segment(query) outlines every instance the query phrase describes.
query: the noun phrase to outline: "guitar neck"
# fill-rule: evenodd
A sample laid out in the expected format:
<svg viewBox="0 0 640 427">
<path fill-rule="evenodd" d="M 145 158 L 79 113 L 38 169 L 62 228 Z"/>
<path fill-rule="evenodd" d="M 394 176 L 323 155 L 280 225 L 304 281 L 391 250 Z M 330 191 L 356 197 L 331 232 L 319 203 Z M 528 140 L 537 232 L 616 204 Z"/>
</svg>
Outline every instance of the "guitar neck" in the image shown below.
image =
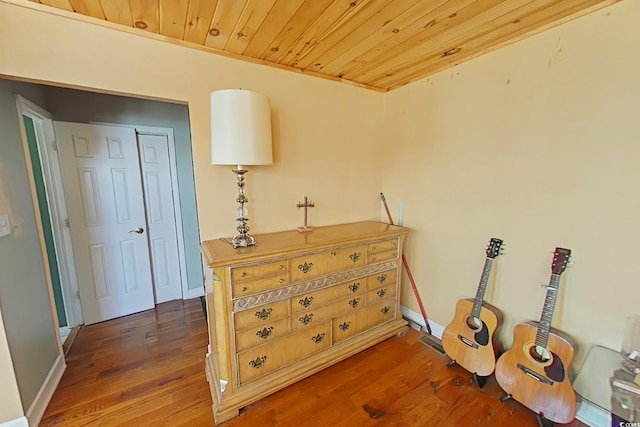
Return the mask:
<svg viewBox="0 0 640 427">
<path fill-rule="evenodd" d="M 552 274 L 547 290 L 545 301 L 538 327 L 538 330 L 536 336 L 536 345 L 545 348 L 547 347 L 549 334 L 550 330 L 559 288 L 560 274 Z"/>
<path fill-rule="evenodd" d="M 472 313 L 471 313 L 474 318 L 479 318 L 480 316 L 482 306 L 484 302 L 484 297 L 486 290 L 492 266 L 493 262 L 492 258 L 487 257 L 484 266 L 482 274 L 474 302 Z"/>
</svg>

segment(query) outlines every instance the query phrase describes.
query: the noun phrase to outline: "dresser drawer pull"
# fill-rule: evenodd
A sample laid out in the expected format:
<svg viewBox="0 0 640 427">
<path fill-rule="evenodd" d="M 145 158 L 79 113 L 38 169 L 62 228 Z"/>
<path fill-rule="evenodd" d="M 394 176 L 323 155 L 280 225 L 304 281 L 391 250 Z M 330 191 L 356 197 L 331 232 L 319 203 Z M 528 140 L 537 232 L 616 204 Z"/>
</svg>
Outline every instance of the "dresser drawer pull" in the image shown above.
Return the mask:
<svg viewBox="0 0 640 427">
<path fill-rule="evenodd" d="M 247 291 L 247 287 L 242 287 L 241 290 L 242 292 L 246 292 Z"/>
<path fill-rule="evenodd" d="M 300 299 L 299 302 L 299 304 L 305 308 L 308 308 L 311 304 L 313 300 L 313 296 L 309 296 L 311 297 L 305 297 L 304 299 Z"/>
<path fill-rule="evenodd" d="M 301 265 L 298 265 L 298 269 L 304 273 L 302 274 L 304 274 L 308 273 L 313 265 L 313 263 L 305 263 Z"/>
<path fill-rule="evenodd" d="M 389 312 L 390 308 L 389 306 L 386 306 L 379 311 L 383 312 L 381 313 L 385 315 Z"/>
<path fill-rule="evenodd" d="M 371 256 L 371 261 L 369 262 L 375 262 L 377 258 L 375 255 L 373 256 Z"/>
<path fill-rule="evenodd" d="M 299 322 L 305 325 L 309 324 L 312 320 L 313 316 L 313 313 L 311 313 L 299 318 Z"/>
<path fill-rule="evenodd" d="M 259 338 L 266 339 L 271 335 L 273 328 L 274 327 L 270 327 L 266 328 L 266 327 L 262 330 L 258 330 L 256 333 L 256 334 Z"/>
<path fill-rule="evenodd" d="M 385 289 L 381 289 L 376 292 L 376 293 L 380 298 L 384 297 L 385 293 L 386 295 L 386 291 Z"/>
<path fill-rule="evenodd" d="M 361 253 L 359 252 L 354 252 L 354 253 L 349 255 L 349 257 L 354 263 L 358 261 L 360 259 L 361 255 Z"/>
<path fill-rule="evenodd" d="M 332 251 L 329 253 L 333 256 L 336 256 L 337 254 L 337 252 L 336 251 Z"/>
<path fill-rule="evenodd" d="M 240 275 L 240 277 L 246 277 L 247 273 L 246 272 L 242 272 Z"/>
<path fill-rule="evenodd" d="M 267 319 L 270 315 L 272 311 L 272 308 L 267 308 L 255 313 L 255 316 L 262 320 L 263 320 Z"/>
<path fill-rule="evenodd" d="M 320 333 L 315 336 L 311 337 L 311 339 L 314 343 L 318 344 L 323 341 L 324 337 L 325 337 L 325 333 Z"/>
<path fill-rule="evenodd" d="M 254 368 L 257 369 L 261 368 L 265 363 L 267 357 L 266 355 L 262 357 L 257 357 L 256 359 L 249 362 L 249 365 Z"/>
<path fill-rule="evenodd" d="M 285 279 L 281 279 L 283 278 L 279 279 L 279 283 L 281 284 L 285 282 Z"/>
<path fill-rule="evenodd" d="M 350 325 L 350 320 L 339 325 L 339 328 L 343 331 L 345 331 L 349 329 Z"/>
<path fill-rule="evenodd" d="M 354 293 L 358 290 L 360 286 L 360 282 L 356 282 L 352 284 L 347 287 Z"/>
<path fill-rule="evenodd" d="M 278 264 L 278 269 L 281 270 L 285 267 L 281 264 L 279 266 Z"/>
<path fill-rule="evenodd" d="M 377 281 L 381 284 L 382 284 L 386 281 L 387 277 L 387 275 L 385 274 L 383 274 L 377 277 Z"/>
<path fill-rule="evenodd" d="M 353 300 L 349 301 L 349 305 L 353 308 L 356 308 L 358 306 L 360 299 L 361 298 L 354 298 Z"/>
</svg>

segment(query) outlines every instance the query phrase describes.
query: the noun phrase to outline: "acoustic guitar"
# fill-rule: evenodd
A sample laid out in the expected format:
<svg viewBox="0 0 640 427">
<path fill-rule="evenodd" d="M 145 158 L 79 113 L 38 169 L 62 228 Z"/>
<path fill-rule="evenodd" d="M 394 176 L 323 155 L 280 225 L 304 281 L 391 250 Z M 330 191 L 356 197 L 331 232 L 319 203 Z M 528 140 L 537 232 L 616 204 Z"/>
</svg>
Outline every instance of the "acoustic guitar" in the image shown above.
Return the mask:
<svg viewBox="0 0 640 427">
<path fill-rule="evenodd" d="M 446 354 L 456 363 L 470 372 L 479 376 L 488 376 L 494 372 L 496 361 L 495 334 L 502 320 L 502 314 L 498 309 L 484 302 L 484 297 L 494 259 L 499 255 L 503 241 L 493 237 L 487 245 L 485 262 L 475 299 L 463 299 L 458 301 L 456 305 L 455 317 L 444 329 L 441 342 Z"/>
<path fill-rule="evenodd" d="M 568 374 L 570 365 L 573 361 L 577 347 L 570 337 L 551 327 L 552 318 L 559 288 L 560 277 L 566 267 L 571 251 L 563 248 L 556 248 L 551 268 L 552 272 L 540 321 L 520 323 L 514 329 L 514 345 L 498 359 L 495 376 L 500 386 L 512 397 L 539 415 L 555 423 L 567 423 L 573 420 L 576 412 L 576 397 Z"/>
</svg>

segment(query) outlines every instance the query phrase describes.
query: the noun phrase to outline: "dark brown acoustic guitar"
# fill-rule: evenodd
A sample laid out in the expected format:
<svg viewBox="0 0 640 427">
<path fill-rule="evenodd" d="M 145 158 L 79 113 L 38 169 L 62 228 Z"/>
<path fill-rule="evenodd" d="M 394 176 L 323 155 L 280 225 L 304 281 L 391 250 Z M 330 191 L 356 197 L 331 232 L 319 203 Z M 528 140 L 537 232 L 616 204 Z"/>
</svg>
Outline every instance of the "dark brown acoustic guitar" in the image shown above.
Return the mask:
<svg viewBox="0 0 640 427">
<path fill-rule="evenodd" d="M 509 395 L 542 417 L 556 423 L 568 423 L 574 419 L 576 411 L 576 396 L 568 374 L 570 366 L 574 359 L 577 346 L 567 335 L 551 327 L 552 318 L 559 288 L 560 277 L 567 265 L 571 251 L 563 248 L 556 248 L 552 265 L 552 272 L 540 321 L 520 323 L 514 329 L 514 345 L 498 359 L 495 375 L 498 383 Z"/>
<path fill-rule="evenodd" d="M 495 334 L 502 320 L 502 314 L 498 309 L 484 302 L 484 297 L 494 259 L 499 255 L 503 241 L 493 237 L 487 246 L 485 263 L 475 299 L 463 299 L 458 301 L 456 305 L 455 317 L 444 330 L 442 336 L 442 346 L 449 357 L 456 363 L 472 373 L 483 377 L 488 376 L 494 372 L 496 361 Z"/>
</svg>

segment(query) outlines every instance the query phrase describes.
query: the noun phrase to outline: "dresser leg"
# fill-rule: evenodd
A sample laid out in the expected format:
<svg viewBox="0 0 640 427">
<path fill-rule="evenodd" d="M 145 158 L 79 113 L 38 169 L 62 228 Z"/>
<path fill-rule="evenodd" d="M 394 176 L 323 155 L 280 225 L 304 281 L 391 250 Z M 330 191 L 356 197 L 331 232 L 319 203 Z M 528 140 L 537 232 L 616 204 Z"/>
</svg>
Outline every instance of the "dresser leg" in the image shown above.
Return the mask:
<svg viewBox="0 0 640 427">
<path fill-rule="evenodd" d="M 236 410 L 228 410 L 221 412 L 216 412 L 214 409 L 214 423 L 217 425 L 226 421 L 228 421 L 238 416 L 239 414 L 239 409 L 234 409 Z"/>
<path fill-rule="evenodd" d="M 405 337 L 407 333 L 409 328 L 406 326 L 396 333 L 396 337 L 399 338 L 403 338 Z"/>
</svg>

